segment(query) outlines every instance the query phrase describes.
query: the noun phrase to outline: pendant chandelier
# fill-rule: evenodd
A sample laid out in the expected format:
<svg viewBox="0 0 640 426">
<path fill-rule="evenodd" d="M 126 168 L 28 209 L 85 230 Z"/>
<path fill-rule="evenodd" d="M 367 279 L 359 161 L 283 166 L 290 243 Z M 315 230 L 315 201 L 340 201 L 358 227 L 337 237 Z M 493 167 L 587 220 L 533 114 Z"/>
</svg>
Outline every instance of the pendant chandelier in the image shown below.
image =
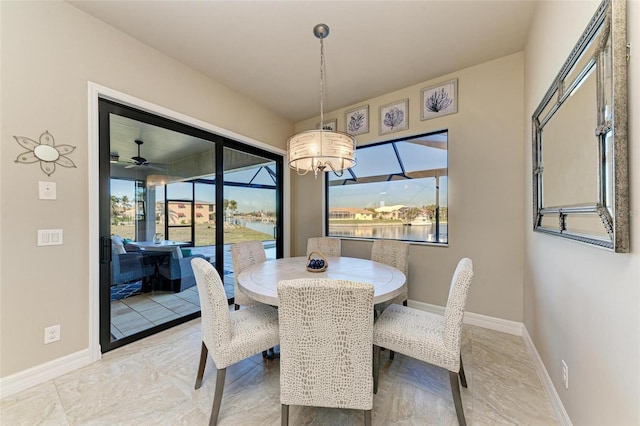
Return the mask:
<svg viewBox="0 0 640 426">
<path fill-rule="evenodd" d="M 354 137 L 348 134 L 324 128 L 323 104 L 324 100 L 324 78 L 325 70 L 323 41 L 329 34 L 329 27 L 324 24 L 318 24 L 313 29 L 314 35 L 320 39 L 320 129 L 301 132 L 289 138 L 288 143 L 289 166 L 300 175 L 313 171 L 317 179 L 318 172 L 327 172 L 332 171 L 338 176 L 342 176 L 344 170 L 356 166 L 355 155 L 356 142 Z"/>
</svg>

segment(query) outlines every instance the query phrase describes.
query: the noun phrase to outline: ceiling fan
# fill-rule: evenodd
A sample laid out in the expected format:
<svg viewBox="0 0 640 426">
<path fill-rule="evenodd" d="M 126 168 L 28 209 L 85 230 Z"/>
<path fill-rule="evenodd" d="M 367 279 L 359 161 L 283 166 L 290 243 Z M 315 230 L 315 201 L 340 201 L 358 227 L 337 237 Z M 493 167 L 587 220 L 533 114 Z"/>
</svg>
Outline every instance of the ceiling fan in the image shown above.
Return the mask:
<svg viewBox="0 0 640 426">
<path fill-rule="evenodd" d="M 138 150 L 137 156 L 130 157 L 130 161 L 122 161 L 116 160 L 117 162 L 124 163 L 128 164 L 123 168 L 146 167 L 158 170 L 164 170 L 165 168 L 158 165 L 151 164 L 147 159 L 141 156 L 141 147 L 144 142 L 140 139 L 136 139 L 135 142 L 138 146 L 137 148 Z"/>
</svg>

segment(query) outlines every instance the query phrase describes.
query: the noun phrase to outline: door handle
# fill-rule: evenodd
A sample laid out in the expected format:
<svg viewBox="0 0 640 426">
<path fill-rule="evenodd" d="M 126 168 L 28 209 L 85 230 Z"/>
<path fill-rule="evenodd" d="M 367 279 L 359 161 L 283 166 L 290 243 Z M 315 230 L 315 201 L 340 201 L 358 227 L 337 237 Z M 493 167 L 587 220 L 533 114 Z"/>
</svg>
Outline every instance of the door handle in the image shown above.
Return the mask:
<svg viewBox="0 0 640 426">
<path fill-rule="evenodd" d="M 111 258 L 111 240 L 110 238 L 100 237 L 100 263 L 103 264 L 110 263 L 112 259 Z"/>
</svg>

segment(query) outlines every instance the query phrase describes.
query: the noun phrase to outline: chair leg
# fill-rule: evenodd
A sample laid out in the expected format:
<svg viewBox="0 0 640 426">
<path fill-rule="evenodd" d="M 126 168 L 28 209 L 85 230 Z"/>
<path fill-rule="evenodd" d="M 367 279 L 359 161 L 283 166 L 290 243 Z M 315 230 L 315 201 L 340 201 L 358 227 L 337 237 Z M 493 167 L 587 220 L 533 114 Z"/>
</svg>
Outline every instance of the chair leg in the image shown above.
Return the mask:
<svg viewBox="0 0 640 426">
<path fill-rule="evenodd" d="M 373 393 L 377 395 L 378 385 L 379 375 L 380 353 L 380 347 L 374 344 L 373 349 L 373 380 L 374 384 Z"/>
<path fill-rule="evenodd" d="M 217 422 L 221 404 L 224 387 L 226 372 L 226 368 L 217 370 L 216 384 L 212 409 L 210 419 L 209 425 L 213 426 L 217 425 Z"/>
<path fill-rule="evenodd" d="M 371 426 L 372 422 L 371 421 L 371 414 L 372 410 L 364 410 L 365 426 Z"/>
<path fill-rule="evenodd" d="M 289 405 L 283 404 L 281 406 L 281 426 L 288 426 L 289 414 Z"/>
<path fill-rule="evenodd" d="M 468 388 L 466 378 L 463 365 L 462 359 L 460 356 L 460 366 L 459 375 L 461 384 L 464 388 Z"/>
<path fill-rule="evenodd" d="M 454 372 L 449 371 L 450 381 L 454 404 L 458 420 L 459 426 L 466 426 L 466 421 L 464 415 L 458 378 L 458 374 Z"/>
<path fill-rule="evenodd" d="M 200 359 L 197 374 L 195 385 L 196 390 L 200 388 L 202 384 L 203 375 L 205 370 L 206 363 L 208 355 L 208 349 L 203 341 L 202 343 Z"/>
</svg>

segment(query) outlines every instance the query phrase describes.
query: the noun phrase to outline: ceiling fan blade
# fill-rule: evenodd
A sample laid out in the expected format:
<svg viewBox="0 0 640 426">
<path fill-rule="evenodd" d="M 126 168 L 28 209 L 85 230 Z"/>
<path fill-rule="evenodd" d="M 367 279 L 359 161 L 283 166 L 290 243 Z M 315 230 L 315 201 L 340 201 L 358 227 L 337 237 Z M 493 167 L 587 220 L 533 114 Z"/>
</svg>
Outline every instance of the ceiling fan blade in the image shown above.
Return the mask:
<svg viewBox="0 0 640 426">
<path fill-rule="evenodd" d="M 155 170 L 166 171 L 166 167 L 158 165 L 154 165 L 154 164 L 147 163 L 146 166 L 150 168 Z"/>
<path fill-rule="evenodd" d="M 123 168 L 127 169 L 132 168 L 137 166 L 138 165 L 134 163 L 130 163 Z"/>
</svg>

